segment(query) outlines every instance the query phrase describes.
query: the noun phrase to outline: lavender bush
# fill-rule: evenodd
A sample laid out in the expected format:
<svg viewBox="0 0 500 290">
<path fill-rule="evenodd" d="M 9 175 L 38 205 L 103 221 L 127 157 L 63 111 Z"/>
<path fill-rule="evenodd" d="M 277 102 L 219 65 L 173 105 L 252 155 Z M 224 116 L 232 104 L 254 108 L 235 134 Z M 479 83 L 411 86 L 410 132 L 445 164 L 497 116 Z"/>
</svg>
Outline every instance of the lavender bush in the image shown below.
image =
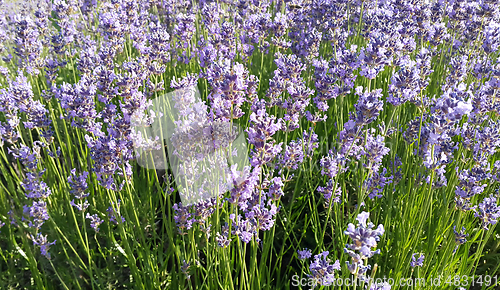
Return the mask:
<svg viewBox="0 0 500 290">
<path fill-rule="evenodd" d="M 499 188 L 500 178 L 500 2 L 493 0 L 414 0 L 410 1 L 286 0 L 45 0 L 24 2 L 0 0 L 0 289 L 408 289 L 396 283 L 374 282 L 376 278 L 423 279 L 418 289 L 497 289 L 500 276 Z M 357 279 L 358 285 L 339 286 L 336 281 L 348 278 Z M 430 280 L 441 276 L 441 286 L 432 286 Z"/>
</svg>

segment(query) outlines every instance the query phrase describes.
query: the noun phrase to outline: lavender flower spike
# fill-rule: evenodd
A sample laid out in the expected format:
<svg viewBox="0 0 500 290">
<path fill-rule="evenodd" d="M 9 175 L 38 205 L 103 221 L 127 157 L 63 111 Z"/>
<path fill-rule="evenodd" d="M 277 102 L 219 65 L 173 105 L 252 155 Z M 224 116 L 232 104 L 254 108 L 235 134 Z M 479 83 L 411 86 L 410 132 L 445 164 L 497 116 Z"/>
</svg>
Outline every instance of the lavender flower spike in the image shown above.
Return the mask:
<svg viewBox="0 0 500 290">
<path fill-rule="evenodd" d="M 379 236 L 384 235 L 384 229 L 383 225 L 380 225 L 374 230 L 371 229 L 375 226 L 371 223 L 367 223 L 369 216 L 369 212 L 363 212 L 358 215 L 357 219 L 359 223 L 356 229 L 352 223 L 348 224 L 348 229 L 344 233 L 352 239 L 353 243 L 347 245 L 347 248 L 351 250 L 358 250 L 365 257 L 369 258 L 373 256 L 373 254 L 378 253 L 377 251 L 371 251 L 371 247 L 372 248 L 376 247 L 379 240 Z"/>
<path fill-rule="evenodd" d="M 297 251 L 299 259 L 304 260 L 310 258 L 312 255 L 312 253 L 310 249 L 306 248 L 303 250 L 299 250 Z"/>
<path fill-rule="evenodd" d="M 86 181 L 87 178 L 89 173 L 85 171 L 80 175 L 76 175 L 76 169 L 72 169 L 71 171 L 71 175 L 69 176 L 67 180 L 71 187 L 70 193 L 74 195 L 76 198 L 81 200 L 89 195 L 90 194 L 84 192 L 88 189 L 88 185 Z"/>
<path fill-rule="evenodd" d="M 99 227 L 103 222 L 103 220 L 96 214 L 91 215 L 88 213 L 87 212 L 86 218 L 91 220 L 91 227 L 97 232 L 99 232 Z"/>
<path fill-rule="evenodd" d="M 410 264 L 411 267 L 413 268 L 418 267 L 422 267 L 423 265 L 424 259 L 425 257 L 422 253 L 417 259 L 416 257 L 417 253 L 414 253 L 412 256 L 412 260 Z"/>
<path fill-rule="evenodd" d="M 40 246 L 40 250 L 42 255 L 49 259 L 50 259 L 50 254 L 48 251 L 50 246 L 55 244 L 56 243 L 56 239 L 52 242 L 48 242 L 47 235 L 44 236 L 40 233 L 38 233 L 36 237 L 32 236 L 31 237 L 33 241 L 33 244 L 36 245 Z"/>
<path fill-rule="evenodd" d="M 495 225 L 500 217 L 500 206 L 497 205 L 497 199 L 492 195 L 484 199 L 482 203 L 481 203 L 475 208 L 476 212 L 475 213 L 475 217 L 479 217 L 483 223 L 483 229 L 488 230 L 488 225 Z"/>
<path fill-rule="evenodd" d="M 332 264 L 330 264 L 330 259 L 326 258 L 330 252 L 326 251 L 314 256 L 314 262 L 311 263 L 309 268 L 312 274 L 308 276 L 321 285 L 328 286 L 332 284 L 335 279 L 334 272 L 335 270 L 340 271 L 341 269 L 340 264 L 338 259 Z"/>
<path fill-rule="evenodd" d="M 366 272 L 371 266 L 364 263 L 367 259 L 380 252 L 380 250 L 371 251 L 376 247 L 381 235 L 383 235 L 385 231 L 383 225 L 379 225 L 374 231 L 374 224 L 367 221 L 369 217 L 369 212 L 362 212 L 357 217 L 358 222 L 358 227 L 356 227 L 351 223 L 348 224 L 348 228 L 344 233 L 352 239 L 352 244 L 347 244 L 344 250 L 351 258 L 352 263 L 346 262 L 350 272 L 363 279 Z"/>
<path fill-rule="evenodd" d="M 455 242 L 457 246 L 456 247 L 454 250 L 454 254 L 455 253 L 459 246 L 467 242 L 467 241 L 466 237 L 470 234 L 465 233 L 465 227 L 462 227 L 461 231 L 459 232 L 456 231 L 456 227 L 455 225 L 453 230 L 455 235 Z"/>
</svg>

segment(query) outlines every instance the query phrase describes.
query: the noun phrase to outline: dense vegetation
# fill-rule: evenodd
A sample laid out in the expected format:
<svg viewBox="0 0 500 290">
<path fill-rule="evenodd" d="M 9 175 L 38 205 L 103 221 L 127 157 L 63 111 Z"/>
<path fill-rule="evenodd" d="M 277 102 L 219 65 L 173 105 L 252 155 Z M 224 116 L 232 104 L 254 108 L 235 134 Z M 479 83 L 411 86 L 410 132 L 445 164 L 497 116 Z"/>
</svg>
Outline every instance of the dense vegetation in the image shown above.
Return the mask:
<svg viewBox="0 0 500 290">
<path fill-rule="evenodd" d="M 500 40 L 500 5 L 494 0 L 462 1 L 236 0 L 204 1 L 174 0 L 45 0 L 3 3 L 0 18 L 0 181 L 0 289 L 311 289 L 409 289 L 401 281 L 425 280 L 414 289 L 497 289 L 500 276 L 499 196 L 500 168 L 500 64 L 497 57 Z M 356 286 L 337 285 L 348 278 L 358 281 Z M 430 284 L 438 277 L 441 284 Z"/>
</svg>

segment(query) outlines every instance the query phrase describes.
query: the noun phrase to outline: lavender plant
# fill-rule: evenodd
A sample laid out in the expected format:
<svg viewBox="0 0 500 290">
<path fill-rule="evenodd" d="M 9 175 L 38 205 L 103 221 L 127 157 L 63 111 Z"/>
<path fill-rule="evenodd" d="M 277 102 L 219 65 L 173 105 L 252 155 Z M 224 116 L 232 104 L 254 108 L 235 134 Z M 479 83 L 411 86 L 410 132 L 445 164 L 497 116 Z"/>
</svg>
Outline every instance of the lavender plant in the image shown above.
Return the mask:
<svg viewBox="0 0 500 290">
<path fill-rule="evenodd" d="M 408 289 L 399 283 L 379 282 L 377 278 L 426 280 L 418 289 L 473 289 L 471 279 L 481 280 L 481 289 L 497 289 L 500 272 L 499 192 L 500 172 L 500 4 L 493 0 L 372 1 L 318 0 L 200 0 L 54 0 L 24 1 L 0 0 L 0 289 L 322 289 Z M 338 284 L 346 279 L 360 281 L 356 285 Z M 441 285 L 431 285 L 431 279 L 442 276 Z"/>
</svg>

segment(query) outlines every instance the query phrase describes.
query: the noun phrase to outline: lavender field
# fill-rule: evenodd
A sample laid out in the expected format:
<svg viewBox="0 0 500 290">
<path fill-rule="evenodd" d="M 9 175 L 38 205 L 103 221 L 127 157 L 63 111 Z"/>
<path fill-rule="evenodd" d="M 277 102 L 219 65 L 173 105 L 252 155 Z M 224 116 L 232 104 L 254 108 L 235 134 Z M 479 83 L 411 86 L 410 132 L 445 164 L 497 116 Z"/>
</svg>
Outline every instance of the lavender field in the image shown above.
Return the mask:
<svg viewBox="0 0 500 290">
<path fill-rule="evenodd" d="M 0 289 L 211 289 L 249 290 L 260 289 L 348 289 L 365 290 L 414 289 L 500 289 L 500 190 L 500 1 L 494 0 L 378 0 L 105 0 L 0 0 Z"/>
</svg>

